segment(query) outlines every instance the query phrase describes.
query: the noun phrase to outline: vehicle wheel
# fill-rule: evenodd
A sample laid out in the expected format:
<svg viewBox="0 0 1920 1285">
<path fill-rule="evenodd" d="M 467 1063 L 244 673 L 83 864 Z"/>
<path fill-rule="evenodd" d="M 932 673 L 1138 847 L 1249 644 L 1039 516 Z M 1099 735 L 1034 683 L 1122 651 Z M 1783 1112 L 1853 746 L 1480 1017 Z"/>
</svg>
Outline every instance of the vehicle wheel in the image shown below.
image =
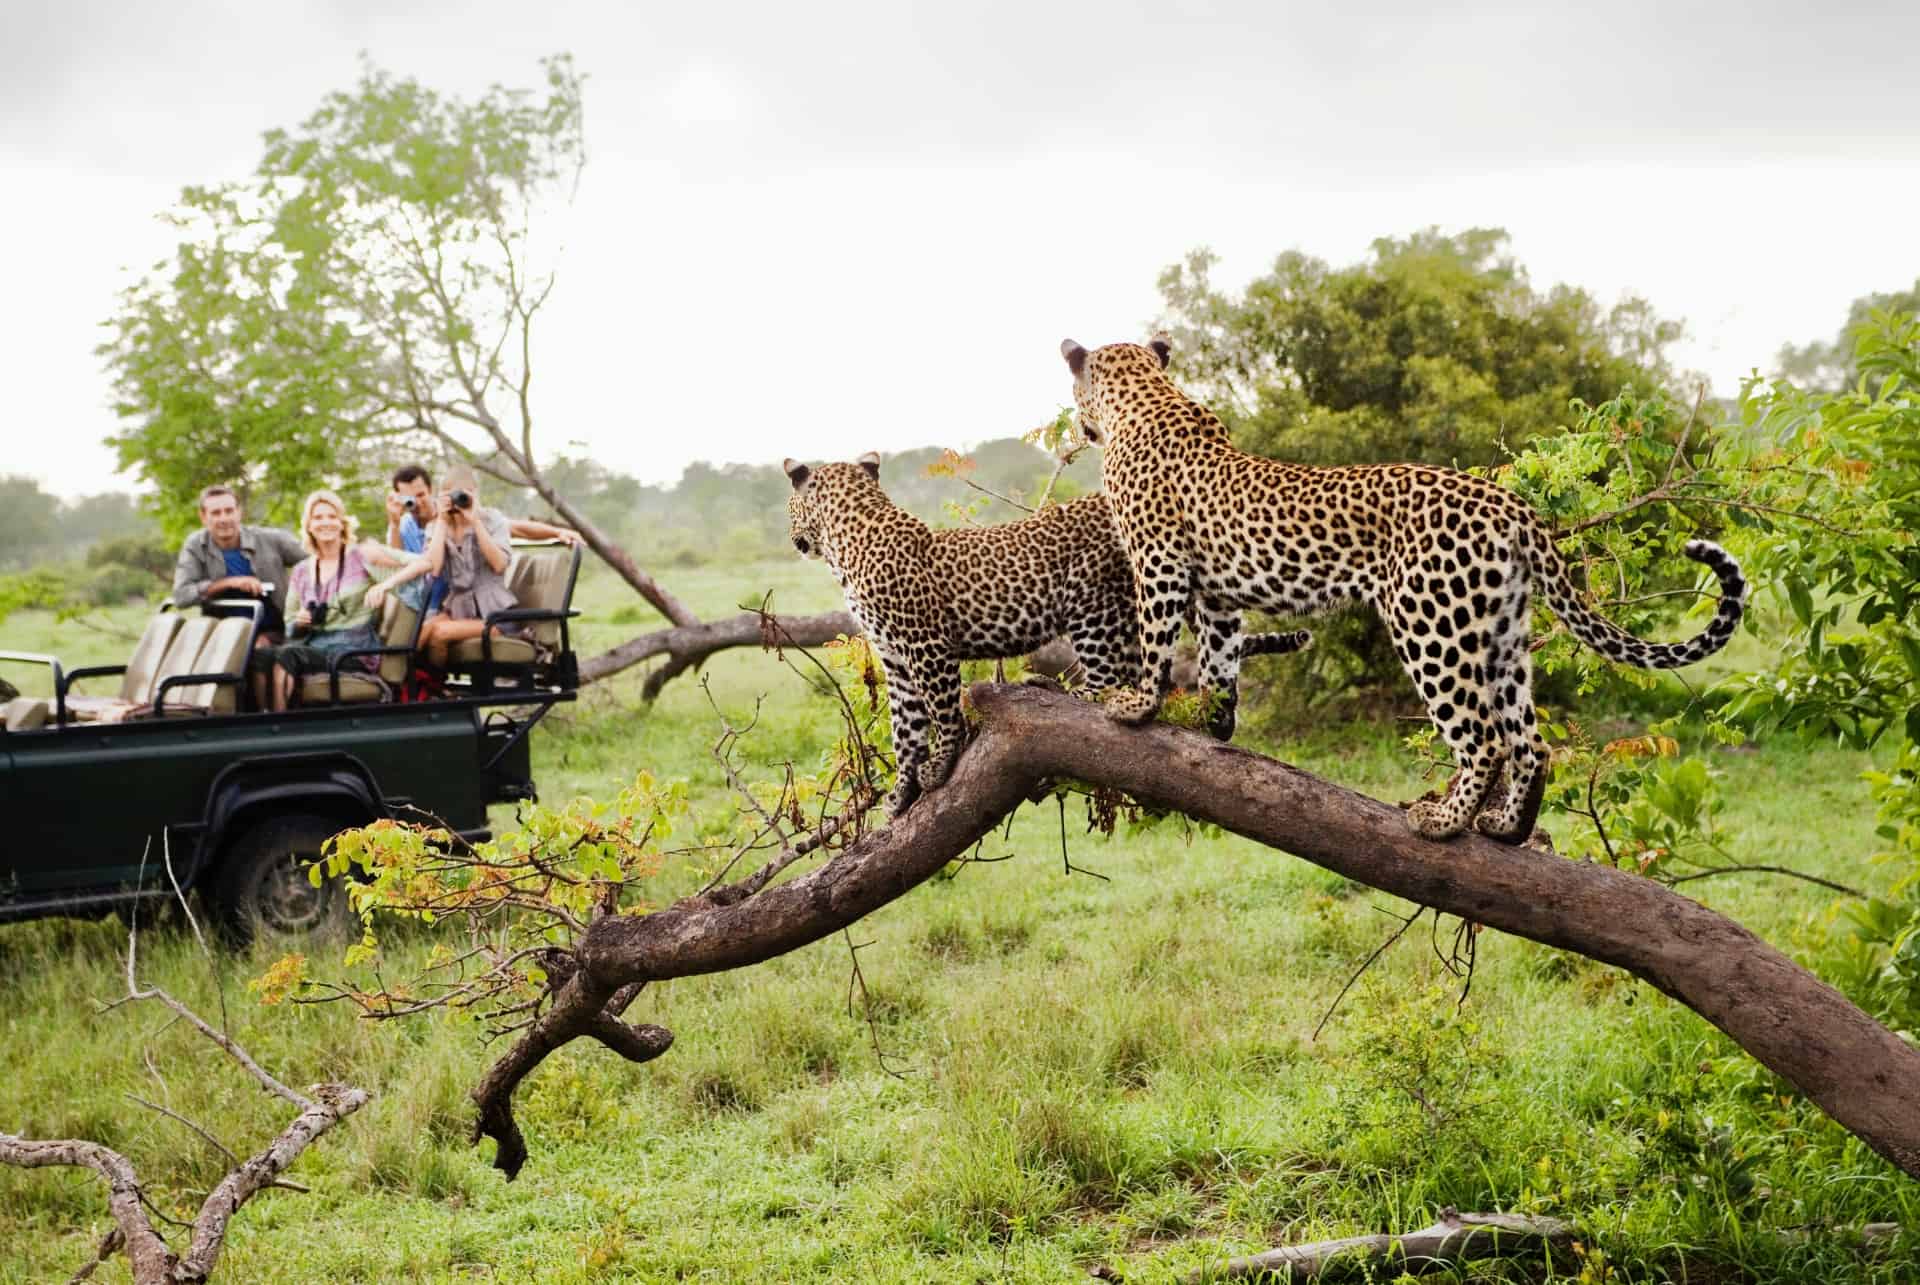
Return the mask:
<svg viewBox="0 0 1920 1285">
<path fill-rule="evenodd" d="M 328 879 L 316 888 L 309 879 L 308 865 L 320 856 L 324 842 L 349 824 L 333 816 L 299 813 L 266 818 L 244 831 L 229 844 L 210 891 L 222 929 L 235 943 L 244 944 L 259 936 L 296 937 L 342 934 L 351 916 L 342 880 Z"/>
</svg>

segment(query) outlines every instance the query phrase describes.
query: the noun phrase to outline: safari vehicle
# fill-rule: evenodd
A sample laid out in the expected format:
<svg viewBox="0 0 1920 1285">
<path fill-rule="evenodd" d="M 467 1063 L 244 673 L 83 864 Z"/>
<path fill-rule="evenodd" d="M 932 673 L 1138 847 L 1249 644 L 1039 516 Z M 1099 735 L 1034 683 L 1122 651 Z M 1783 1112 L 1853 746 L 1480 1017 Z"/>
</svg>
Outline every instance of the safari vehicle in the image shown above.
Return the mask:
<svg viewBox="0 0 1920 1285">
<path fill-rule="evenodd" d="M 390 595 L 381 612 L 378 648 L 336 656 L 330 672 L 305 678 L 297 707 L 281 714 L 247 710 L 247 663 L 258 626 L 258 608 L 217 602 L 198 615 L 163 610 L 150 619 L 125 665 L 69 669 L 52 656 L 0 652 L 5 670 L 34 665 L 52 694 L 8 701 L 0 741 L 0 808 L 10 821 L 0 839 L 0 922 L 50 915 L 89 915 L 198 890 L 231 936 L 244 940 L 258 928 L 295 934 L 338 922 L 345 912 L 337 884 L 314 888 L 303 867 L 335 832 L 384 817 L 440 824 L 469 842 L 486 838 L 487 805 L 535 798 L 527 735 L 555 704 L 574 699 L 578 671 L 568 626 L 581 555 L 577 546 L 518 547 L 508 579 L 520 605 L 489 617 L 489 624 L 523 625 L 522 637 L 478 639 L 455 646 L 446 687 L 432 697 L 419 690 L 411 657 L 422 625 L 417 611 Z M 117 676 L 114 695 L 80 691 Z"/>
</svg>

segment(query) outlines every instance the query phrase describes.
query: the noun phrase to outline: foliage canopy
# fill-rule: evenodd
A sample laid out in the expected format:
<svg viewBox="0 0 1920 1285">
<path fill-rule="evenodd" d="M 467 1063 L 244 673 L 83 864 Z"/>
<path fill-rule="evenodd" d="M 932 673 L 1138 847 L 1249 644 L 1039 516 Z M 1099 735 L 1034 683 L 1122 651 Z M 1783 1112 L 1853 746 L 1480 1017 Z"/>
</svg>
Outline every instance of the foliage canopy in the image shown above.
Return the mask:
<svg viewBox="0 0 1920 1285">
<path fill-rule="evenodd" d="M 1432 229 L 1374 241 L 1369 259 L 1343 268 L 1292 250 L 1236 297 L 1215 288 L 1210 276 L 1216 257 L 1202 249 L 1164 271 L 1159 281 L 1180 382 L 1218 411 L 1244 450 L 1305 463 L 1355 463 L 1410 459 L 1459 466 L 1488 465 L 1563 421 L 1570 401 L 1599 405 L 1625 390 L 1648 393 L 1671 379 L 1664 350 L 1681 332 L 1637 298 L 1604 310 L 1587 292 L 1562 285 L 1537 292 L 1499 229 L 1473 229 L 1451 236 Z"/>
<path fill-rule="evenodd" d="M 584 157 L 580 79 L 565 55 L 544 60 L 544 93 L 495 86 L 474 100 L 458 100 L 365 63 L 354 90 L 333 93 L 296 129 L 270 131 L 252 179 L 186 190 L 168 217 L 183 234 L 175 254 L 124 293 L 101 352 L 113 374 L 124 429 L 113 438 L 123 468 L 135 468 L 154 488 L 151 503 L 174 535 L 193 526 L 196 491 L 216 479 L 234 485 L 256 518 L 288 519 L 306 490 L 378 472 L 373 452 L 391 456 L 429 444 L 459 451 L 481 435 L 476 463 L 516 483 L 524 470 L 498 459 L 513 434 L 530 449 L 530 325 L 554 281 L 538 268 L 532 215 L 551 198 L 568 195 Z"/>
</svg>

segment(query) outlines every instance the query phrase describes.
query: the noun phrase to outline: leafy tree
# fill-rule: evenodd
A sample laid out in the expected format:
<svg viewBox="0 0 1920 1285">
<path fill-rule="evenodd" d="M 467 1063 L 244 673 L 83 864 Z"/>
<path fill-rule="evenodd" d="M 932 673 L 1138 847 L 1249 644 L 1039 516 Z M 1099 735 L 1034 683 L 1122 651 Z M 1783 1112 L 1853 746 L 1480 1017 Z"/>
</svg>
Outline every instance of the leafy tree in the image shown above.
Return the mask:
<svg viewBox="0 0 1920 1285">
<path fill-rule="evenodd" d="M 1812 341 L 1802 346 L 1784 345 L 1776 356 L 1775 365 L 1779 377 L 1805 389 L 1827 392 L 1838 392 L 1853 385 L 1862 373 L 1855 345 L 1855 336 L 1873 323 L 1875 314 L 1912 313 L 1920 310 L 1920 278 L 1909 289 L 1871 294 L 1855 300 L 1850 307 L 1847 322 L 1831 342 Z"/>
<path fill-rule="evenodd" d="M 58 498 L 44 491 L 36 480 L 22 475 L 0 476 L 0 566 L 20 566 L 31 562 L 62 541 L 60 526 L 60 503 Z"/>
<path fill-rule="evenodd" d="M 1562 422 L 1574 399 L 1598 406 L 1625 389 L 1648 392 L 1671 378 L 1664 351 L 1681 330 L 1636 298 L 1605 311 L 1587 292 L 1564 285 L 1537 292 L 1498 229 L 1473 229 L 1450 237 L 1430 228 L 1403 239 L 1377 239 L 1367 260 L 1340 269 L 1300 252 L 1286 252 L 1237 298 L 1221 292 L 1209 280 L 1215 256 L 1199 249 L 1160 276 L 1177 373 L 1191 390 L 1218 411 L 1244 450 L 1307 463 L 1357 463 L 1407 459 L 1460 466 L 1487 465 Z"/>
<path fill-rule="evenodd" d="M 103 492 L 76 498 L 66 503 L 61 518 L 63 534 L 71 544 L 92 546 L 100 542 L 136 539 L 153 533 L 152 524 L 140 510 L 133 496 L 125 492 Z"/>
</svg>

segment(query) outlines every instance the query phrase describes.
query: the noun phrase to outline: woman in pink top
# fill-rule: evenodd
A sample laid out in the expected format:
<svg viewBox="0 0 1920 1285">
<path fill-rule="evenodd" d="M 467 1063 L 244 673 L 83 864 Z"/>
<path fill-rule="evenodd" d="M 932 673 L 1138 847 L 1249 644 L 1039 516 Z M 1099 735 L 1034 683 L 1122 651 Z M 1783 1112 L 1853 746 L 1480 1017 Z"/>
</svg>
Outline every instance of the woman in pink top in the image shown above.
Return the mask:
<svg viewBox="0 0 1920 1285">
<path fill-rule="evenodd" d="M 270 649 L 271 697 L 274 711 L 285 711 L 301 676 L 328 672 L 335 653 L 381 646 L 375 629 L 386 594 L 397 585 L 425 573 L 429 565 L 424 558 L 409 556 L 370 541 L 354 544 L 354 521 L 336 493 L 316 490 L 305 499 L 300 529 L 302 541 L 312 554 L 296 566 L 289 576 L 287 598 L 289 644 Z M 374 584 L 370 565 L 398 567 L 400 572 Z M 375 656 L 348 661 L 363 673 L 375 669 Z"/>
</svg>

